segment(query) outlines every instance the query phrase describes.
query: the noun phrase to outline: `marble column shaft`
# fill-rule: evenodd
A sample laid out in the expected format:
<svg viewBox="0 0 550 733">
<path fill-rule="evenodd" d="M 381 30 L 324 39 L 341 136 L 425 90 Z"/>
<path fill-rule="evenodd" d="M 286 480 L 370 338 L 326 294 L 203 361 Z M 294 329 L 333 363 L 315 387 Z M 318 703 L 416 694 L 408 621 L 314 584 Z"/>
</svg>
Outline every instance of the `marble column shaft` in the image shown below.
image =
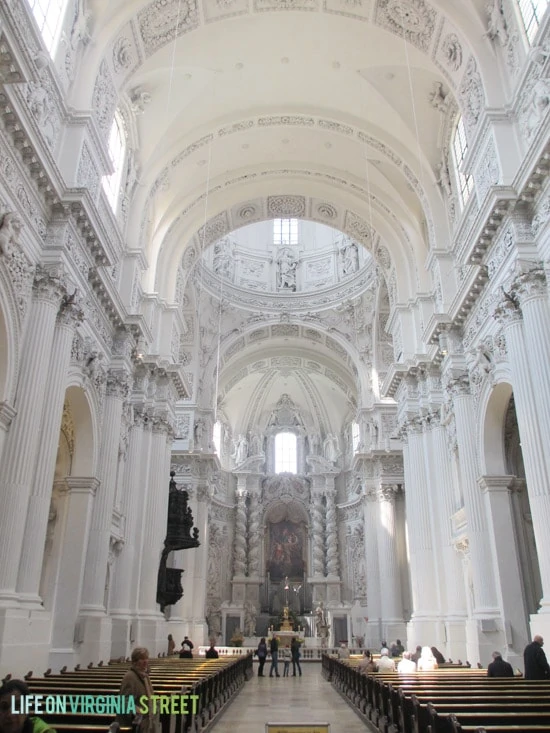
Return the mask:
<svg viewBox="0 0 550 733">
<path fill-rule="evenodd" d="M 94 501 L 90 534 L 86 563 L 81 609 L 83 613 L 104 613 L 104 597 L 106 576 L 110 545 L 112 517 L 117 471 L 123 401 L 127 393 L 126 374 L 119 372 L 109 372 L 104 403 L 98 470 L 97 474 L 100 482 Z"/>
<path fill-rule="evenodd" d="M 132 598 L 131 589 L 138 585 L 139 562 L 139 547 L 136 543 L 144 504 L 145 483 L 142 479 L 141 466 L 141 455 L 143 448 L 144 429 L 142 415 L 134 413 L 134 423 L 129 430 L 127 455 L 123 480 L 122 512 L 125 518 L 125 543 L 117 561 L 111 598 L 111 614 L 116 615 L 129 615 L 134 611 L 136 598 Z"/>
<path fill-rule="evenodd" d="M 36 415 L 42 415 L 46 392 L 47 379 L 56 319 L 63 292 L 63 288 L 59 279 L 41 271 L 34 281 L 34 296 L 27 319 L 19 372 L 16 402 L 14 406 L 17 412 L 10 426 L 4 448 L 0 493 L 2 508 L 0 512 L 0 597 L 14 600 L 24 536 L 24 531 L 28 504 L 40 442 L 40 421 Z"/>
<path fill-rule="evenodd" d="M 478 484 L 478 465 L 475 441 L 476 437 L 473 399 L 470 390 L 468 378 L 464 377 L 452 381 L 450 385 L 452 391 L 460 469 L 466 515 L 475 602 L 474 615 L 493 614 L 498 612 L 496 589 L 485 505 Z"/>
<path fill-rule="evenodd" d="M 454 496 L 454 489 L 450 458 L 445 429 L 438 421 L 429 431 L 432 443 L 432 453 L 434 462 L 432 471 L 437 478 L 438 487 L 434 499 L 434 510 L 435 520 L 438 524 L 441 544 L 441 562 L 442 570 L 445 581 L 442 585 L 443 614 L 452 618 L 457 616 L 464 617 L 467 612 L 464 584 L 462 561 L 454 546 L 453 530 L 451 517 L 456 511 Z"/>
<path fill-rule="evenodd" d="M 236 492 L 236 500 L 235 531 L 234 544 L 233 567 L 233 572 L 234 576 L 244 577 L 246 573 L 246 539 L 247 527 L 246 504 L 247 492 L 241 489 Z"/>
<path fill-rule="evenodd" d="M 401 589 L 400 571 L 397 554 L 395 510 L 396 495 L 394 486 L 383 486 L 378 493 L 378 505 L 379 515 L 377 531 L 380 575 L 383 579 L 380 590 L 381 598 L 381 615 L 385 622 L 403 619 L 403 609 Z"/>
<path fill-rule="evenodd" d="M 83 317 L 79 307 L 75 305 L 65 305 L 59 312 L 55 329 L 41 424 L 40 441 L 32 489 L 27 512 L 17 591 L 31 602 L 40 603 L 39 589 L 43 560 L 43 555 L 60 432 L 63 414 L 67 375 L 70 361 L 72 343 L 76 324 Z"/>
<path fill-rule="evenodd" d="M 548 528 L 550 524 L 550 480 L 544 456 L 544 442 L 538 418 L 537 404 L 538 400 L 531 377 L 521 313 L 513 304 L 505 301 L 497 312 L 497 317 L 504 323 L 504 332 L 508 351 L 515 405 L 521 441 L 530 504 L 543 593 L 541 604 L 543 612 L 550 612 L 550 554 L 548 550 Z"/>
<path fill-rule="evenodd" d="M 327 575 L 338 577 L 340 572 L 339 565 L 338 536 L 337 527 L 337 514 L 335 498 L 335 493 L 329 490 L 326 495 L 326 546 L 327 568 Z"/>
<path fill-rule="evenodd" d="M 94 496 L 100 484 L 96 478 L 68 476 L 65 480 L 66 489 L 62 520 L 63 532 L 59 564 L 52 615 L 52 649 L 72 648 L 73 643 L 74 625 L 76 621 L 80 604 L 87 548 Z"/>
<path fill-rule="evenodd" d="M 200 485 L 197 490 L 197 502 L 194 514 L 194 524 L 199 530 L 200 547 L 187 550 L 186 554 L 194 553 L 195 557 L 194 573 L 192 583 L 187 584 L 183 583 L 185 590 L 192 595 L 193 607 L 193 619 L 195 623 L 203 623 L 205 619 L 205 608 L 208 565 L 209 527 L 208 522 L 210 498 L 207 486 Z"/>
<path fill-rule="evenodd" d="M 139 609 L 141 614 L 154 615 L 160 615 L 160 610 L 156 598 L 159 565 L 167 529 L 168 504 L 169 496 L 169 478 L 170 464 L 166 449 L 167 443 L 167 424 L 162 421 L 154 420 L 152 431 L 150 460 L 147 481 L 147 493 L 145 510 L 147 519 L 144 526 L 142 545 L 141 573 L 139 587 Z"/>
<path fill-rule="evenodd" d="M 311 509 L 312 515 L 312 554 L 313 576 L 324 576 L 325 572 L 324 532 L 324 510 L 322 502 L 322 493 L 314 493 L 312 496 L 312 505 Z"/>
<path fill-rule="evenodd" d="M 428 489 L 424 457 L 424 443 L 420 425 L 414 423 L 409 425 L 408 438 L 408 450 L 404 452 L 405 484 L 405 496 L 410 558 L 411 588 L 413 603 L 413 617 L 432 617 L 437 608 L 434 555 L 430 517 Z"/>
<path fill-rule="evenodd" d="M 381 618 L 381 589 L 379 559 L 379 550 L 377 538 L 377 529 L 379 521 L 377 494 L 375 490 L 368 489 L 364 499 L 365 551 L 368 615 L 369 620 L 374 621 Z"/>
</svg>

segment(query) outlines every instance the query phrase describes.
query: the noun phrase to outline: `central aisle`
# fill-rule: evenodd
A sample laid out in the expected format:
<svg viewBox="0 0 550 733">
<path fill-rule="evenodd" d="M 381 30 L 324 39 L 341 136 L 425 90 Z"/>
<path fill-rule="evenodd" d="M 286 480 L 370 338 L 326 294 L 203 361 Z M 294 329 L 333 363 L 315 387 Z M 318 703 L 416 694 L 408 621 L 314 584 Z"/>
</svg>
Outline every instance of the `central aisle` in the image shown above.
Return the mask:
<svg viewBox="0 0 550 733">
<path fill-rule="evenodd" d="M 321 675 L 321 664 L 302 664 L 303 673 L 302 677 L 257 677 L 257 665 L 254 665 L 254 677 L 244 685 L 242 690 L 212 729 L 213 733 L 265 733 L 265 722 L 290 722 L 313 723 L 327 722 L 331 724 L 331 733 L 365 733 L 369 728 L 352 710 L 344 700 Z M 266 663 L 266 670 L 270 669 Z"/>
</svg>

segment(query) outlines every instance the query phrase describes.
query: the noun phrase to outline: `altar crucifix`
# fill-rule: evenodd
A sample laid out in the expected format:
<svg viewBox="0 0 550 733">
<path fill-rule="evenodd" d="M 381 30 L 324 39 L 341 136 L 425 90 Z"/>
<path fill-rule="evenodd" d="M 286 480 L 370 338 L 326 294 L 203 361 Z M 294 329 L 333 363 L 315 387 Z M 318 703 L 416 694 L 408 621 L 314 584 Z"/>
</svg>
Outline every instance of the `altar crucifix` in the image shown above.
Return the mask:
<svg viewBox="0 0 550 733">
<path fill-rule="evenodd" d="M 288 576 L 285 576 L 284 580 L 285 584 L 284 586 L 285 596 L 285 606 L 289 607 L 289 589 L 290 589 L 288 580 Z"/>
</svg>

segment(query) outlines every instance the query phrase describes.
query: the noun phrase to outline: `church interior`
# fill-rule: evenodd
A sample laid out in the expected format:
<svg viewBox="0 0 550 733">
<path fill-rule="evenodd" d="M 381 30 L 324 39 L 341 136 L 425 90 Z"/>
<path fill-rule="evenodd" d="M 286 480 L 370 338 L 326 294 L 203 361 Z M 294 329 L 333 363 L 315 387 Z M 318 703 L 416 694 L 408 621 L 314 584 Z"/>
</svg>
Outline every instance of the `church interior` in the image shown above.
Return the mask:
<svg viewBox="0 0 550 733">
<path fill-rule="evenodd" d="M 128 657 L 136 646 L 148 648 L 152 659 L 166 652 L 166 637 L 256 648 L 259 638 L 284 629 L 303 638 L 304 649 L 379 647 L 383 640 L 438 647 L 445 656 L 487 665 L 495 648 L 520 669 L 524 647 L 535 634 L 550 637 L 550 301 L 550 17 L 544 0 L 228 0 L 8 0 L 0 4 L 0 672 L 3 677 Z"/>
</svg>

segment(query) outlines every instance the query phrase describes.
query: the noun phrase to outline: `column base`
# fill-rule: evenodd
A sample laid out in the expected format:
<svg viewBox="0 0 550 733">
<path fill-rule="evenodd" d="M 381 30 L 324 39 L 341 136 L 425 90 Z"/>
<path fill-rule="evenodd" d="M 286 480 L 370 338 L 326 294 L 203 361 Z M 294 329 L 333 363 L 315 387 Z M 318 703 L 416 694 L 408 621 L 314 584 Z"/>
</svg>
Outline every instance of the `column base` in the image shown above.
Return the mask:
<svg viewBox="0 0 550 733">
<path fill-rule="evenodd" d="M 442 619 L 424 616 L 418 617 L 413 616 L 407 625 L 407 637 L 408 649 L 414 651 L 417 646 L 430 646 L 435 645 L 441 648 L 444 637 L 444 629 Z"/>
<path fill-rule="evenodd" d="M 131 645 L 132 649 L 138 646 L 147 648 L 151 658 L 155 657 L 159 654 L 166 653 L 167 647 L 167 639 L 168 633 L 175 634 L 170 629 L 168 623 L 162 615 L 157 615 L 141 616 L 134 620 L 132 624 L 133 640 Z M 183 638 L 181 639 L 173 638 L 176 643 L 176 649 L 179 649 L 179 644 Z"/>
<path fill-rule="evenodd" d="M 407 625 L 403 620 L 395 619 L 391 619 L 382 622 L 383 636 L 383 640 L 387 641 L 389 646 L 399 638 L 407 650 L 408 649 L 407 642 Z"/>
<path fill-rule="evenodd" d="M 500 618 L 485 618 L 483 619 L 470 619 L 466 621 L 467 659 L 474 668 L 479 661 L 485 668 L 492 660 L 492 655 L 493 651 L 501 651 L 504 655 L 506 648 L 506 635 L 503 629 L 503 625 Z"/>
<path fill-rule="evenodd" d="M 38 676 L 42 675 L 50 666 L 48 657 L 50 649 L 51 623 L 51 614 L 42 608 L 30 611 L 26 609 L 14 608 L 0 608 L 0 679 L 10 673 L 15 678 L 21 678 L 31 670 Z"/>
<path fill-rule="evenodd" d="M 132 626 L 133 620 L 131 616 L 126 614 L 112 616 L 111 652 L 110 655 L 111 659 L 127 658 L 131 656 L 132 644 L 131 639 L 133 635 L 133 630 Z"/>
<path fill-rule="evenodd" d="M 111 646 L 112 620 L 104 614 L 102 615 L 89 615 L 81 614 L 78 620 L 76 634 L 78 646 L 77 657 L 79 662 L 82 666 L 87 665 L 91 662 L 96 666 L 100 660 L 106 665 L 111 657 Z"/>
<path fill-rule="evenodd" d="M 460 660 L 465 661 L 467 658 L 467 645 L 465 624 L 466 622 L 466 616 L 457 618 L 444 620 L 446 642 L 440 648 L 446 659 L 452 659 L 455 664 Z"/>
<path fill-rule="evenodd" d="M 75 648 L 59 649 L 52 649 L 49 654 L 49 667 L 55 672 L 57 672 L 65 666 L 71 670 L 76 666 L 78 654 Z"/>
<path fill-rule="evenodd" d="M 366 631 L 364 647 L 373 651 L 379 651 L 383 637 L 383 628 L 381 619 L 369 619 L 366 623 Z"/>
</svg>

